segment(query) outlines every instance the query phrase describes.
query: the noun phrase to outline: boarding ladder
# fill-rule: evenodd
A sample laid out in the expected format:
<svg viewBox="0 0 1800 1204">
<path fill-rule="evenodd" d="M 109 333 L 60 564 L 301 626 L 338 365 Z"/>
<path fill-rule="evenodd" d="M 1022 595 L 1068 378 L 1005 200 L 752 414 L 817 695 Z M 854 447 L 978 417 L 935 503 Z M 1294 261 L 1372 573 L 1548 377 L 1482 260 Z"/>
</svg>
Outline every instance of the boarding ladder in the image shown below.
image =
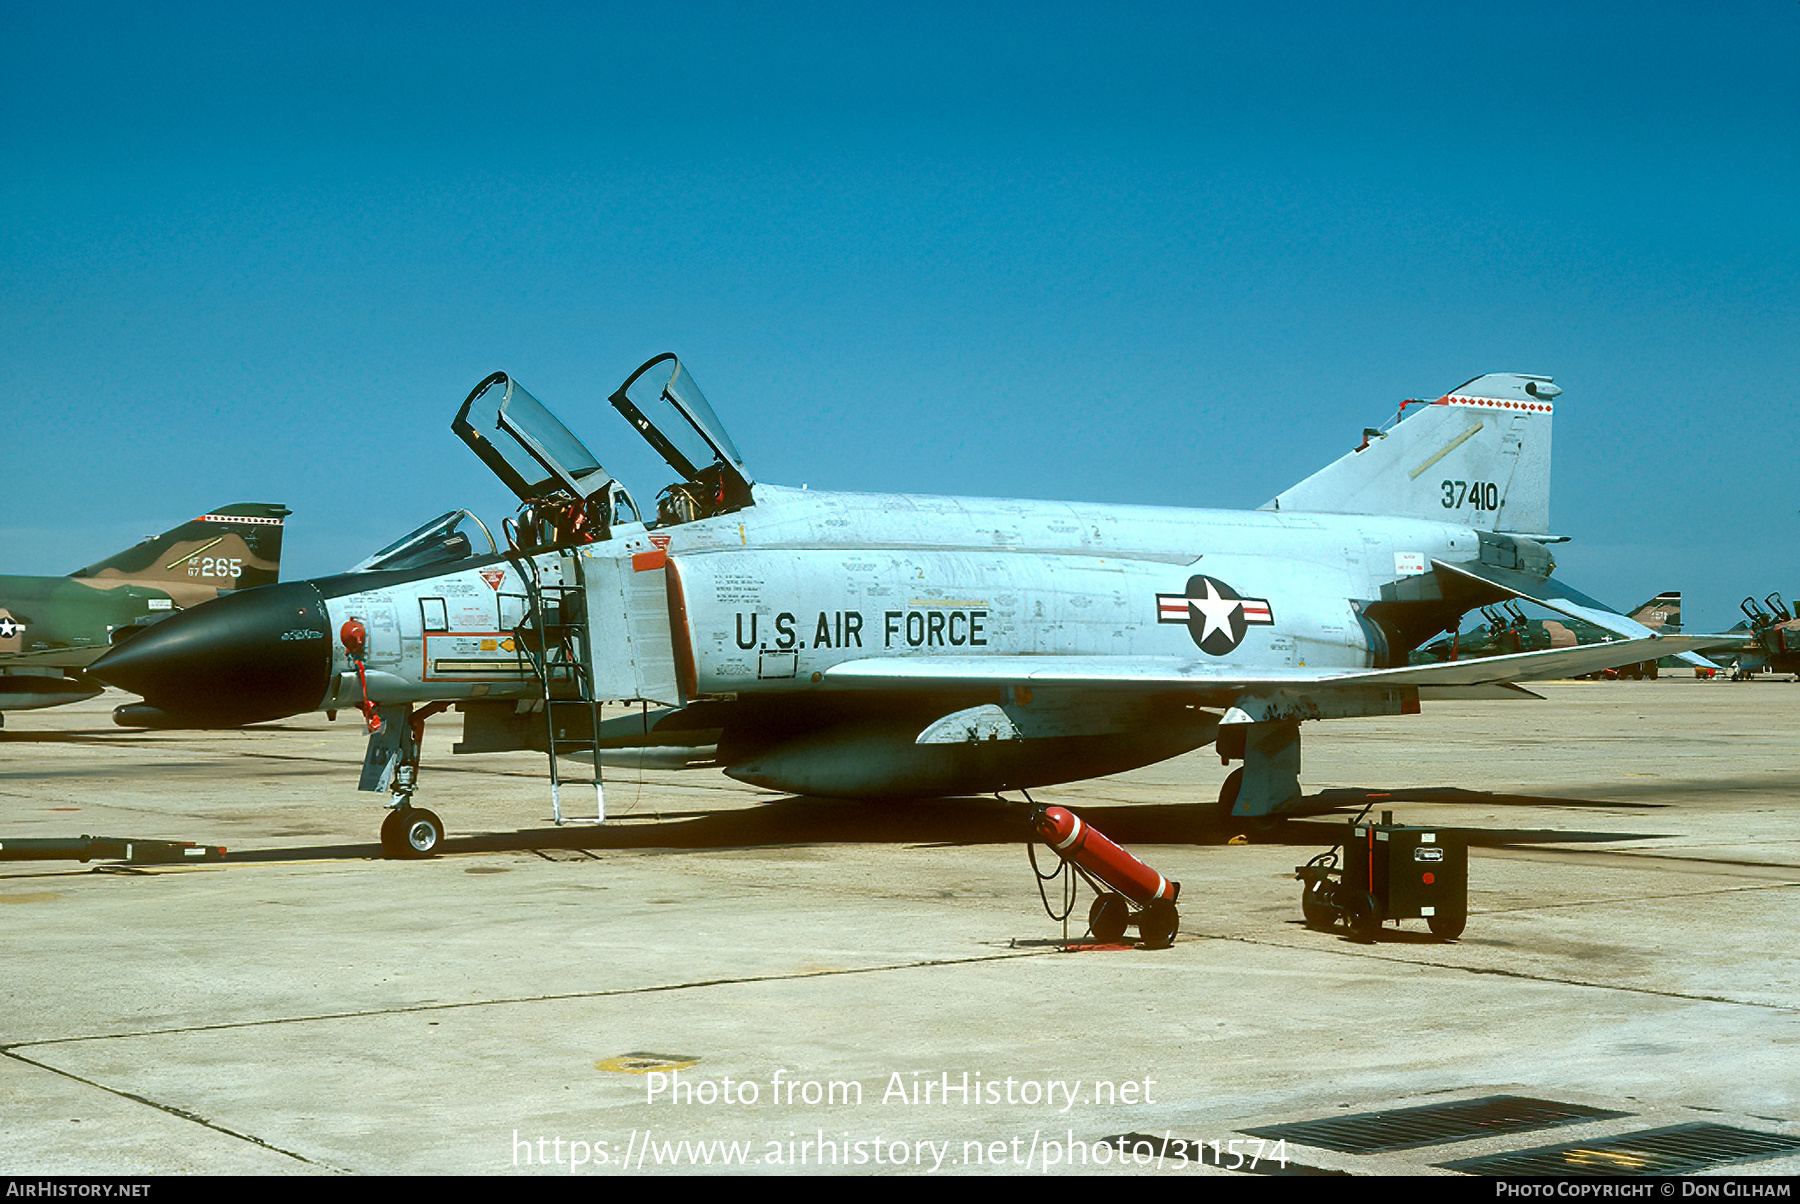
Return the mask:
<svg viewBox="0 0 1800 1204">
<path fill-rule="evenodd" d="M 562 584 L 545 585 L 533 556 L 519 557 L 529 601 L 523 621 L 515 631 L 515 643 L 530 664 L 542 687 L 553 817 L 558 826 L 565 822 L 561 802 L 562 775 L 557 756 L 585 749 L 592 751 L 592 770 L 588 781 L 569 783 L 592 787 L 595 800 L 595 816 L 580 822 L 605 823 L 605 803 L 599 752 L 601 720 L 600 700 L 595 697 L 586 603 L 586 579 L 579 551 L 564 552 L 565 579 Z"/>
</svg>

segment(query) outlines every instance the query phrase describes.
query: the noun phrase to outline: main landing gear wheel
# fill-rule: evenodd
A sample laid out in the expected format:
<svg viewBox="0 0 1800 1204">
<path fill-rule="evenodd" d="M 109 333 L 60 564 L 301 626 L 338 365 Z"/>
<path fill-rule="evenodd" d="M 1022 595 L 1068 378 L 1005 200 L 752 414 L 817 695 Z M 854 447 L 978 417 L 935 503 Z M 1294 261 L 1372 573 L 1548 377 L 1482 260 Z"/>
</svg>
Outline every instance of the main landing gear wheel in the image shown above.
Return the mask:
<svg viewBox="0 0 1800 1204">
<path fill-rule="evenodd" d="M 1220 819 L 1228 822 L 1233 818 L 1232 812 L 1241 790 L 1245 770 L 1240 766 L 1229 774 L 1221 786 L 1218 797 L 1218 814 Z"/>
<path fill-rule="evenodd" d="M 406 807 L 392 812 L 382 823 L 381 838 L 384 854 L 391 859 L 419 859 L 434 856 L 445 837 L 441 819 L 428 809 Z"/>
<path fill-rule="evenodd" d="M 1171 946 L 1178 930 L 1179 917 L 1175 905 L 1166 899 L 1154 899 L 1138 914 L 1137 921 L 1140 935 L 1146 948 L 1153 949 L 1163 949 Z"/>
<path fill-rule="evenodd" d="M 1260 815 L 1234 815 L 1233 811 L 1241 792 L 1245 769 L 1241 766 L 1229 774 L 1221 786 L 1219 793 L 1216 814 L 1218 821 L 1224 824 L 1237 825 L 1236 831 L 1264 835 L 1278 830 L 1286 820 L 1284 816 L 1272 814 Z"/>
<path fill-rule="evenodd" d="M 1129 904 L 1123 895 L 1109 892 L 1096 897 L 1090 909 L 1089 918 L 1089 929 L 1094 938 L 1102 944 L 1114 944 L 1122 939 L 1129 921 Z"/>
</svg>

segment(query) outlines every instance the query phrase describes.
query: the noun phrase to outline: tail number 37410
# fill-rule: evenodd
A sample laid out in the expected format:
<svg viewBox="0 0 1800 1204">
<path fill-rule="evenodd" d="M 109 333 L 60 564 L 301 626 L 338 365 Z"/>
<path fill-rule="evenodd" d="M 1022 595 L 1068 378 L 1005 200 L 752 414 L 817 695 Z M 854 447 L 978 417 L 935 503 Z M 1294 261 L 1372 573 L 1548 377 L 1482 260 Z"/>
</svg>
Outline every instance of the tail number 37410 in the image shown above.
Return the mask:
<svg viewBox="0 0 1800 1204">
<path fill-rule="evenodd" d="M 1471 482 L 1444 480 L 1441 484 L 1442 494 L 1442 506 L 1447 509 L 1457 509 L 1467 505 L 1478 511 L 1493 511 L 1499 509 L 1500 487 L 1494 482 Z"/>
</svg>

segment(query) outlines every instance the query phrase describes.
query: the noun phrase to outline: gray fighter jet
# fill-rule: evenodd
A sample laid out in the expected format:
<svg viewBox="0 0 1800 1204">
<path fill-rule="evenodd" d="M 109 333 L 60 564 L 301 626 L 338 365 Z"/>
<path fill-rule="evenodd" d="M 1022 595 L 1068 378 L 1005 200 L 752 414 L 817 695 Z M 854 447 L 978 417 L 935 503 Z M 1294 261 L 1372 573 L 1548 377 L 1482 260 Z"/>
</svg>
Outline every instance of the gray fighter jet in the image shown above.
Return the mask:
<svg viewBox="0 0 1800 1204">
<path fill-rule="evenodd" d="M 1539 375 L 1484 375 L 1365 434 L 1361 446 L 1251 512 L 815 491 L 758 483 L 681 362 L 665 354 L 638 368 L 610 399 L 676 474 L 646 514 L 581 441 L 515 381 L 497 372 L 472 391 L 451 426 L 521 499 L 503 550 L 483 555 L 431 525 L 358 572 L 242 593 L 167 620 L 93 664 L 91 675 L 145 697 L 127 720 L 210 727 L 356 707 L 372 729 L 361 788 L 392 793 L 382 841 L 392 856 L 427 856 L 444 835 L 439 817 L 413 803 L 422 722 L 453 704 L 466 716 L 462 751 L 547 750 L 558 819 L 563 815 L 557 756 L 622 742 L 714 741 L 727 775 L 772 789 L 828 797 L 918 797 L 998 792 L 1114 773 L 1215 743 L 1222 757 L 1244 763 L 1226 782 L 1218 806 L 1236 817 L 1278 817 L 1298 802 L 1302 722 L 1412 712 L 1432 697 L 1531 698 L 1516 682 L 1586 673 L 1718 644 L 1719 637 L 1659 635 L 1555 579 L 1548 503 L 1554 383 Z M 1521 598 L 1620 635 L 1613 643 L 1414 666 L 1408 655 L 1470 609 Z M 643 714 L 601 722 L 601 701 L 644 702 Z M 595 819 L 605 815 L 594 770 Z"/>
</svg>

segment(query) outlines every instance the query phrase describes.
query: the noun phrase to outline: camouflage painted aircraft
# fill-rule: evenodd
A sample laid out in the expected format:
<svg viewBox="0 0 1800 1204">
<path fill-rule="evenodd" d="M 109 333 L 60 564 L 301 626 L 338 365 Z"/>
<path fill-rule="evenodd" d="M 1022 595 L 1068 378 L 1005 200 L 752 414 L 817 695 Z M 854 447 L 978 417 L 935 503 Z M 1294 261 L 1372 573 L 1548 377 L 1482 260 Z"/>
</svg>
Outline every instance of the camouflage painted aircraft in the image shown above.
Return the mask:
<svg viewBox="0 0 1800 1204">
<path fill-rule="evenodd" d="M 1602 627 L 1573 618 L 1536 620 L 1528 618 L 1515 602 L 1508 602 L 1499 607 L 1483 607 L 1481 613 L 1488 621 L 1466 632 L 1457 632 L 1416 651 L 1411 658 L 1415 665 L 1616 641 L 1620 635 Z M 1628 617 L 1654 632 L 1672 634 L 1681 632 L 1679 591 L 1664 591 L 1628 613 Z M 1607 676 L 1657 678 L 1659 662 L 1652 660 L 1606 670 Z"/>
<path fill-rule="evenodd" d="M 1717 644 L 1718 638 L 1660 635 L 1554 579 L 1549 516 L 1551 401 L 1560 391 L 1546 376 L 1485 375 L 1364 436 L 1362 445 L 1252 512 L 816 491 L 757 483 L 693 380 L 672 354 L 639 367 L 610 399 L 676 474 L 648 518 L 580 440 L 516 382 L 497 372 L 471 392 L 451 427 L 521 500 L 504 552 L 358 572 L 242 593 L 159 625 L 93 665 L 95 677 L 137 693 L 170 724 L 240 723 L 357 707 L 372 729 L 360 788 L 392 792 L 382 840 L 390 856 L 428 856 L 444 836 L 440 818 L 413 803 L 423 722 L 454 704 L 465 713 L 461 751 L 548 750 L 554 812 L 562 819 L 558 755 L 630 741 L 712 743 L 727 775 L 775 790 L 827 797 L 921 797 L 999 792 L 1119 772 L 1214 743 L 1223 759 L 1244 764 L 1225 781 L 1219 807 L 1235 817 L 1278 817 L 1298 805 L 1302 721 L 1415 712 L 1427 698 L 1532 698 L 1517 682 L 1580 673 Z M 1412 667 L 1410 652 L 1475 608 L 1516 597 L 1620 634 L 1619 642 Z M 643 714 L 601 721 L 602 700 L 642 702 Z M 597 819 L 605 817 L 596 756 L 592 785 Z"/>
<path fill-rule="evenodd" d="M 135 636 L 159 620 L 228 592 L 276 582 L 286 507 L 261 503 L 240 503 L 211 512 L 65 577 L 0 576 L 0 722 L 5 711 L 50 707 L 96 696 L 104 688 L 86 676 L 84 669 L 115 644 Z"/>
</svg>

